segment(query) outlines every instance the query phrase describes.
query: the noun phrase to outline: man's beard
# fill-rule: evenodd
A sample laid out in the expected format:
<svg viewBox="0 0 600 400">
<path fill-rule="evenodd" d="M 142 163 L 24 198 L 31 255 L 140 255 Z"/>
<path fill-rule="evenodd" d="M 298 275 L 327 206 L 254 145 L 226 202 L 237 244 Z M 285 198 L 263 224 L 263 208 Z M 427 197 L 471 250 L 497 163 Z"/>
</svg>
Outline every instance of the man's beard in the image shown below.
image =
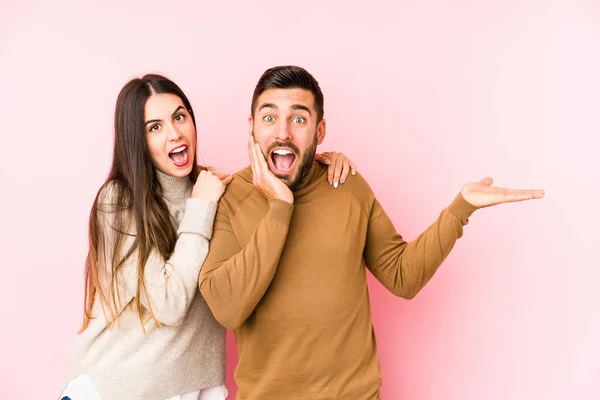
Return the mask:
<svg viewBox="0 0 600 400">
<path fill-rule="evenodd" d="M 293 191 L 298 189 L 302 181 L 306 176 L 312 167 L 316 153 L 317 143 L 317 132 L 315 132 L 313 140 L 309 147 L 305 151 L 298 167 L 296 175 L 293 181 L 289 182 L 289 175 L 273 174 L 280 179 Z M 292 149 L 299 155 L 299 149 L 292 142 L 277 142 L 269 146 L 266 157 L 269 157 L 270 149 L 278 147 L 286 147 Z"/>
<path fill-rule="evenodd" d="M 301 163 L 298 168 L 298 171 L 294 180 L 288 186 L 292 192 L 298 189 L 301 183 L 306 176 L 310 170 L 314 162 L 314 158 L 316 154 L 317 142 L 317 136 L 315 132 L 314 139 L 309 148 L 308 147 L 301 159 Z"/>
</svg>

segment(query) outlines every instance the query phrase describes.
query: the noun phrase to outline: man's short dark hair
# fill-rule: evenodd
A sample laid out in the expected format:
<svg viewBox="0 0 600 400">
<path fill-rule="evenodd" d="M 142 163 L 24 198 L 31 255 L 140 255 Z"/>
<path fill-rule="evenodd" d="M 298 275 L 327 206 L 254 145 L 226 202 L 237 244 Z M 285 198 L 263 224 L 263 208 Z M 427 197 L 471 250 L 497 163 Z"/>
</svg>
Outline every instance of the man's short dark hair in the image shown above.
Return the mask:
<svg viewBox="0 0 600 400">
<path fill-rule="evenodd" d="M 289 66 L 279 66 L 268 69 L 260 78 L 254 90 L 251 107 L 251 114 L 253 118 L 259 96 L 265 91 L 271 89 L 291 89 L 298 88 L 310 91 L 314 97 L 314 107 L 317 114 L 317 122 L 322 121 L 324 114 L 324 97 L 317 81 L 310 73 L 301 67 L 287 65 Z"/>
</svg>

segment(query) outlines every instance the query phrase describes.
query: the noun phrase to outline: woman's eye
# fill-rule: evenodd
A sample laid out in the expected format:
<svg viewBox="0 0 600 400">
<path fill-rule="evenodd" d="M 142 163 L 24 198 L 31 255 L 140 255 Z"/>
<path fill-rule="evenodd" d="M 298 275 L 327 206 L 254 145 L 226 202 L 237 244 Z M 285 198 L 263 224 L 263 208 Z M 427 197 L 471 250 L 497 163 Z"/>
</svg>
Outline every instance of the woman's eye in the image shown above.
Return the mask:
<svg viewBox="0 0 600 400">
<path fill-rule="evenodd" d="M 149 130 L 154 132 L 159 130 L 160 129 L 160 125 L 158 124 L 154 124 L 156 125 L 153 125 L 149 128 L 151 129 Z"/>
<path fill-rule="evenodd" d="M 293 122 L 300 124 L 305 122 L 306 120 L 302 117 L 295 117 L 293 120 Z"/>
<path fill-rule="evenodd" d="M 176 114 L 175 120 L 178 122 L 180 122 L 184 120 L 185 119 L 185 115 L 183 114 L 178 114 L 177 116 Z"/>
<path fill-rule="evenodd" d="M 262 119 L 266 122 L 273 122 L 274 120 L 275 119 L 271 116 L 266 116 Z"/>
</svg>

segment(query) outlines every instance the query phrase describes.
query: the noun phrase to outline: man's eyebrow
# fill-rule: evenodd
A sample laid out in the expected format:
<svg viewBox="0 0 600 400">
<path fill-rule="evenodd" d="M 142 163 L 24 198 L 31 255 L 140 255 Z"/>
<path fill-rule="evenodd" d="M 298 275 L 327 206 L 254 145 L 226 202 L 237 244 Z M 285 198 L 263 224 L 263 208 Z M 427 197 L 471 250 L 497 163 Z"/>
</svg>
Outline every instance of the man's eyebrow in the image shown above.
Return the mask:
<svg viewBox="0 0 600 400">
<path fill-rule="evenodd" d="M 312 114 L 310 108 L 304 105 L 300 104 L 294 104 L 290 107 L 294 110 L 302 110 L 306 111 L 310 114 Z M 264 108 L 269 108 L 278 109 L 278 106 L 272 103 L 264 103 L 260 106 L 259 111 L 263 109 Z"/>
<path fill-rule="evenodd" d="M 307 106 L 299 104 L 295 104 L 291 106 L 292 109 L 297 110 L 304 110 L 308 112 L 310 114 L 312 114 L 310 109 Z"/>
<path fill-rule="evenodd" d="M 264 108 L 269 108 L 278 109 L 277 105 L 276 105 L 272 103 L 264 103 L 260 106 L 259 111 L 263 109 Z"/>
</svg>

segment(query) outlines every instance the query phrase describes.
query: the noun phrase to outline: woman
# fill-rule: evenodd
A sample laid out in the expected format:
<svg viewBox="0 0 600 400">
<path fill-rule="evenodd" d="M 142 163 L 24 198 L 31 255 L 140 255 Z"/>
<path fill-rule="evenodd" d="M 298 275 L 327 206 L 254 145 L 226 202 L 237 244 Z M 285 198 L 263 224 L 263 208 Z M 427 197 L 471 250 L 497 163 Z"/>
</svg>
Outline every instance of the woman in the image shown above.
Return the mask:
<svg viewBox="0 0 600 400">
<path fill-rule="evenodd" d="M 119 94 L 115 114 L 115 141 L 111 171 L 98 193 L 91 210 L 89 226 L 90 243 L 86 266 L 86 278 L 84 322 L 74 344 L 66 387 L 60 399 L 157 399 L 224 399 L 228 395 L 225 386 L 225 329 L 217 323 L 197 288 L 199 271 L 207 255 L 217 203 L 232 178 L 196 166 L 196 127 L 192 108 L 186 96 L 175 83 L 159 75 L 148 75 L 128 82 Z M 334 180 L 343 182 L 353 164 L 332 152 L 330 162 L 323 155 L 318 158 L 335 172 Z"/>
</svg>

